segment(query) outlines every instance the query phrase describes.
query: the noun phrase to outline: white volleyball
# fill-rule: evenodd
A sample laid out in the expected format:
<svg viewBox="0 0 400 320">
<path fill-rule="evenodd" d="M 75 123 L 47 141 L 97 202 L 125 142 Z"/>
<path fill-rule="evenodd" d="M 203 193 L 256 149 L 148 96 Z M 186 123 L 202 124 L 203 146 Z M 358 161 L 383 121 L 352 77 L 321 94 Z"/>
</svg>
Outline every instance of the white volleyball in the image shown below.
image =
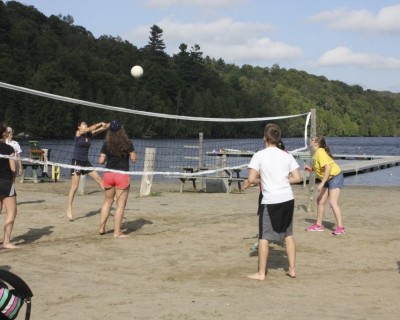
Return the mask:
<svg viewBox="0 0 400 320">
<path fill-rule="evenodd" d="M 140 78 L 143 74 L 143 68 L 141 66 L 135 65 L 136 66 L 132 67 L 131 71 L 131 75 L 135 78 Z"/>
</svg>

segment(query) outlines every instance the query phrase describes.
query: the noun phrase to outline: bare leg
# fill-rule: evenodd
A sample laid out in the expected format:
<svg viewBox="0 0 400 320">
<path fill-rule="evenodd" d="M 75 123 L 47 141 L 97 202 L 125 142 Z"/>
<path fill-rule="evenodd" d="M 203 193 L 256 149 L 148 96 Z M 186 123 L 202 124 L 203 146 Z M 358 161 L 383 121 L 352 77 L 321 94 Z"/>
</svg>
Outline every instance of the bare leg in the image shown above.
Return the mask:
<svg viewBox="0 0 400 320">
<path fill-rule="evenodd" d="M 119 190 L 121 189 L 116 189 L 117 206 L 114 215 L 114 237 L 122 238 L 127 237 L 129 236 L 127 235 L 122 233 L 121 228 L 122 221 L 124 216 L 124 213 L 129 193 L 129 186 L 127 189 Z"/>
<path fill-rule="evenodd" d="M 17 213 L 16 195 L 12 197 L 7 197 L 2 200 L 2 206 L 3 204 L 6 211 L 6 218 L 5 222 L 4 229 L 3 243 L 2 248 L 7 249 L 12 249 L 19 248 L 10 242 L 11 238 L 11 235 L 14 223 Z"/>
<path fill-rule="evenodd" d="M 67 216 L 70 221 L 73 221 L 72 206 L 75 194 L 78 188 L 80 178 L 81 177 L 75 174 L 71 176 L 71 187 L 68 195 L 68 199 Z"/>
<path fill-rule="evenodd" d="M 296 250 L 296 246 L 295 241 L 293 236 L 289 236 L 285 238 L 286 251 L 288 259 L 289 265 L 288 275 L 293 278 L 297 277 L 296 276 L 295 268 Z"/>
<path fill-rule="evenodd" d="M 342 217 L 341 210 L 338 204 L 338 200 L 340 193 L 340 189 L 338 188 L 334 188 L 336 189 L 330 189 L 329 192 L 329 202 L 336 219 L 336 227 L 343 227 L 342 221 Z"/>
<path fill-rule="evenodd" d="M 92 171 L 88 173 L 89 176 L 94 179 L 97 184 L 98 184 L 101 189 L 101 190 L 105 191 L 105 189 L 103 185 L 103 181 L 102 179 L 96 171 Z"/>
<path fill-rule="evenodd" d="M 317 219 L 316 224 L 319 224 L 317 225 L 322 226 L 322 223 L 325 211 L 325 204 L 327 200 L 328 196 L 328 189 L 326 188 L 322 188 L 322 191 L 318 194 L 317 201 Z"/>
<path fill-rule="evenodd" d="M 269 244 L 268 240 L 263 239 L 259 239 L 258 246 L 258 254 L 259 258 L 258 265 L 259 263 L 258 271 L 257 273 L 248 275 L 247 278 L 261 281 L 265 280 L 267 269 L 266 270 L 267 265 L 267 261 L 269 252 Z"/>
<path fill-rule="evenodd" d="M 107 221 L 110 214 L 110 210 L 113 203 L 115 192 L 115 188 L 113 187 L 111 188 L 107 188 L 104 193 L 104 201 L 101 209 L 100 218 L 100 225 L 99 232 L 100 234 L 104 234 Z"/>
</svg>

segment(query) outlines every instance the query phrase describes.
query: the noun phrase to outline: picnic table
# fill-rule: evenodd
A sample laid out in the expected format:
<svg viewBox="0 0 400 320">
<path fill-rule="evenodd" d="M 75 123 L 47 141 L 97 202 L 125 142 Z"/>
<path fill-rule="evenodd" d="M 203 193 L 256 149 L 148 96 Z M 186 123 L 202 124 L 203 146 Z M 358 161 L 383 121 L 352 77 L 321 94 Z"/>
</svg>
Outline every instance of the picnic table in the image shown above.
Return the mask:
<svg viewBox="0 0 400 320">
<path fill-rule="evenodd" d="M 183 167 L 184 171 L 182 175 L 170 176 L 174 178 L 178 178 L 181 182 L 180 192 L 182 193 L 186 182 L 192 182 L 194 190 L 197 190 L 196 181 L 202 180 L 200 181 L 206 180 L 206 192 L 221 192 L 232 193 L 232 184 L 237 183 L 239 192 L 241 192 L 241 184 L 247 177 L 241 177 L 242 168 L 232 168 L 226 167 L 226 162 L 223 160 L 227 157 L 252 157 L 255 152 L 249 151 L 244 151 L 229 149 L 221 149 L 217 151 L 206 152 L 206 156 L 213 156 L 221 158 L 221 166 L 223 170 L 219 171 L 219 175 L 211 175 L 201 174 L 201 171 L 210 170 L 209 168 L 201 168 Z M 196 175 L 190 175 L 194 173 L 199 173 Z"/>
</svg>

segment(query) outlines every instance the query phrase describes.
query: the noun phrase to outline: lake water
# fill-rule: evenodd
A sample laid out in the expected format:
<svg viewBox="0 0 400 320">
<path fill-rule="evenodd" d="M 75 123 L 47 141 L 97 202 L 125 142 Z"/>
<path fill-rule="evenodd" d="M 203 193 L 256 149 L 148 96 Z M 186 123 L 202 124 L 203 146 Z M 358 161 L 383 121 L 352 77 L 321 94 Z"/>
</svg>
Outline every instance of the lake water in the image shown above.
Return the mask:
<svg viewBox="0 0 400 320">
<path fill-rule="evenodd" d="M 199 160 L 195 159 L 199 154 L 199 149 L 195 148 L 200 144 L 197 139 L 176 140 L 170 139 L 137 139 L 132 140 L 139 157 L 139 162 L 131 166 L 130 171 L 142 172 L 145 148 L 156 148 L 156 154 L 155 171 L 162 172 L 182 172 L 182 168 L 186 166 L 199 167 Z M 337 154 L 366 155 L 400 155 L 400 138 L 376 138 L 354 137 L 334 137 L 326 139 L 332 153 Z M 225 139 L 221 140 L 213 139 L 205 139 L 203 145 L 204 157 L 203 164 L 208 168 L 214 168 L 220 164 L 221 158 L 208 156 L 205 153 L 225 148 L 254 151 L 260 150 L 263 146 L 261 139 Z M 400 186 L 400 166 L 346 177 L 345 185 L 388 186 Z M 70 164 L 73 150 L 73 140 L 39 140 L 41 148 L 51 149 L 50 160 L 57 163 Z M 89 156 L 90 160 L 94 166 L 98 166 L 97 160 L 103 140 L 93 140 Z M 251 158 L 228 157 L 226 166 L 235 166 L 248 163 Z M 305 144 L 301 139 L 285 139 L 284 141 L 289 150 L 301 147 Z M 19 141 L 23 151 L 23 157 L 29 157 L 29 141 Z M 62 167 L 61 178 L 69 178 L 69 169 Z M 154 176 L 155 181 L 167 181 L 164 174 Z M 345 161 L 338 160 L 339 165 Z"/>
</svg>

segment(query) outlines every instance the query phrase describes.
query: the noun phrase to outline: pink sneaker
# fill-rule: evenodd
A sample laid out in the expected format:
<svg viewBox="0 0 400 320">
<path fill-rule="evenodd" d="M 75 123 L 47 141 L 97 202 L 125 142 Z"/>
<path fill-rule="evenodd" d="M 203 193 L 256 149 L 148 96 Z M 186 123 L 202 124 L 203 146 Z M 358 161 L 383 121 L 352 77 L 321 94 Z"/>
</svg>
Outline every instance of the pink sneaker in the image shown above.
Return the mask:
<svg viewBox="0 0 400 320">
<path fill-rule="evenodd" d="M 346 232 L 346 231 L 344 227 L 336 227 L 334 231 L 331 233 L 334 235 L 338 235 L 347 233 Z"/>
<path fill-rule="evenodd" d="M 321 226 L 315 223 L 315 224 L 312 225 L 305 229 L 307 231 L 324 231 L 324 227 L 323 225 Z"/>
</svg>

